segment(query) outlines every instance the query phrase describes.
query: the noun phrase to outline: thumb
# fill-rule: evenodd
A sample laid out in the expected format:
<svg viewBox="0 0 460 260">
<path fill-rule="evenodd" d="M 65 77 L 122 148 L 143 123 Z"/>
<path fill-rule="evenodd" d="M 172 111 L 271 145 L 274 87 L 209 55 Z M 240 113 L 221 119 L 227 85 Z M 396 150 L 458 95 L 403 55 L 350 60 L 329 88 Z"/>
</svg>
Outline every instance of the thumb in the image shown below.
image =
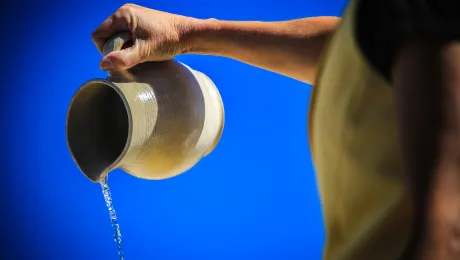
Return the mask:
<svg viewBox="0 0 460 260">
<path fill-rule="evenodd" d="M 112 52 L 108 54 L 101 60 L 100 65 L 101 70 L 125 70 L 130 68 L 136 65 L 141 62 L 139 47 L 138 45 L 133 45 L 131 47 L 117 51 Z"/>
</svg>

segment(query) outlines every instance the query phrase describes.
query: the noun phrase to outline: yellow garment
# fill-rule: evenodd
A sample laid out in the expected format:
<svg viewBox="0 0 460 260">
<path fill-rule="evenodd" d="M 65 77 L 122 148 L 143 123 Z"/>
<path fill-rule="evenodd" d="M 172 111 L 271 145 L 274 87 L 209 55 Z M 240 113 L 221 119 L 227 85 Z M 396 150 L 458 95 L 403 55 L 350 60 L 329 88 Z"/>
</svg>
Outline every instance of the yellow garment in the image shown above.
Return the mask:
<svg viewBox="0 0 460 260">
<path fill-rule="evenodd" d="M 326 228 L 326 242 L 323 260 L 397 260 L 407 246 L 412 218 L 412 213 L 406 189 L 403 183 L 402 161 L 397 133 L 397 125 L 392 87 L 367 63 L 357 44 L 354 33 L 355 9 L 357 1 L 351 0 L 342 22 L 330 40 L 313 93 L 309 119 L 310 123 L 309 130 L 312 154 L 316 170 Z"/>
</svg>

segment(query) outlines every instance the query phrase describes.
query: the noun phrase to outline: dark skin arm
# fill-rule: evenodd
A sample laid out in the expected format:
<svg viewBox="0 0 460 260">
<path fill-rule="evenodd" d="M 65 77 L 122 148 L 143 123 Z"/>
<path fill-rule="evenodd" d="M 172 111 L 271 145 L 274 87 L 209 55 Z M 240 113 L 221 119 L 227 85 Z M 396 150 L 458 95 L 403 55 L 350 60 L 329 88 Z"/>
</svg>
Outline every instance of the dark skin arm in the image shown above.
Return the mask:
<svg viewBox="0 0 460 260">
<path fill-rule="evenodd" d="M 396 61 L 393 72 L 393 77 L 399 120 L 401 141 L 408 182 L 414 202 L 415 217 L 413 239 L 404 259 L 441 260 L 460 260 L 460 42 L 442 42 L 420 43 L 426 41 L 415 41 L 405 45 Z"/>
</svg>

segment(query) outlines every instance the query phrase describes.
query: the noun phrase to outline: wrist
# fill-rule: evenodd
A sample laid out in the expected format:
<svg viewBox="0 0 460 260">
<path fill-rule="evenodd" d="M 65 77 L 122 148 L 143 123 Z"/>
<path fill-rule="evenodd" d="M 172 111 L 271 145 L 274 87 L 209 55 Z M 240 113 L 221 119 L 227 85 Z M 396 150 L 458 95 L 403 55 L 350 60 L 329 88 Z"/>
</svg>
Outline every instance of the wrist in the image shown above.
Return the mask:
<svg viewBox="0 0 460 260">
<path fill-rule="evenodd" d="M 219 33 L 220 32 L 224 22 L 213 18 L 209 19 L 194 19 L 191 26 L 189 26 L 188 31 L 184 38 L 185 46 L 183 53 L 186 54 L 219 54 L 226 42 L 223 38 L 224 36 Z"/>
</svg>

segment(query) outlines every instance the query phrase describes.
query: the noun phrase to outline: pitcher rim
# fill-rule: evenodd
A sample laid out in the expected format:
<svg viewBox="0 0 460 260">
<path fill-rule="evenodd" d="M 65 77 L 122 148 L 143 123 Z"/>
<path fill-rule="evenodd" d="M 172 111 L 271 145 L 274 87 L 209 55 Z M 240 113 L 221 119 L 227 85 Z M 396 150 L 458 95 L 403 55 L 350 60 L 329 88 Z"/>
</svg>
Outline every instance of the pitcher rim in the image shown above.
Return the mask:
<svg viewBox="0 0 460 260">
<path fill-rule="evenodd" d="M 97 183 L 103 180 L 109 173 L 109 169 L 113 169 L 122 159 L 127 153 L 129 149 L 131 143 L 133 126 L 132 119 L 131 109 L 128 101 L 119 87 L 115 84 L 105 79 L 101 78 L 96 78 L 87 81 L 81 85 L 73 95 L 69 104 L 66 116 L 66 143 L 71 155 L 72 159 L 79 169 L 83 174 L 87 178 L 93 182 Z M 86 88 L 90 84 L 94 83 L 102 83 L 102 84 L 110 87 L 116 91 L 118 95 L 121 99 L 125 107 L 127 113 L 128 119 L 128 134 L 126 142 L 124 147 L 122 151 L 115 161 L 104 169 L 98 179 L 99 180 L 94 180 L 88 177 L 83 171 L 78 163 L 70 146 L 69 142 L 68 131 L 69 115 L 72 105 L 75 101 L 75 97 L 80 93 L 82 89 Z"/>
</svg>

